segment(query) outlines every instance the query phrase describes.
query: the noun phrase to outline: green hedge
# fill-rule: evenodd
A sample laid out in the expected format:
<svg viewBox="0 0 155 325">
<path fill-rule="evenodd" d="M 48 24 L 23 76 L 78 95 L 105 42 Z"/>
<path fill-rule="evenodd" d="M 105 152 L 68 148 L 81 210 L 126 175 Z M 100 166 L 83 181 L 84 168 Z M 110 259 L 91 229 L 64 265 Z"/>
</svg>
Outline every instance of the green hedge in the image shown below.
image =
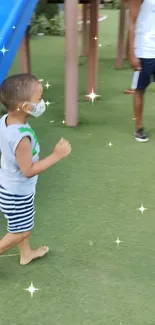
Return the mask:
<svg viewBox="0 0 155 325">
<path fill-rule="evenodd" d="M 54 4 L 49 4 L 39 3 L 38 5 L 31 21 L 30 31 L 30 35 L 35 36 L 39 34 L 50 35 L 56 35 L 63 36 L 65 33 L 64 19 L 64 15 L 62 11 L 60 13 L 58 5 Z"/>
<path fill-rule="evenodd" d="M 56 4 L 49 4 L 39 3 L 37 6 L 36 10 L 35 12 L 37 17 L 38 17 L 43 14 L 44 14 L 47 19 L 51 19 L 56 15 L 58 14 L 59 10 L 58 5 Z"/>
</svg>

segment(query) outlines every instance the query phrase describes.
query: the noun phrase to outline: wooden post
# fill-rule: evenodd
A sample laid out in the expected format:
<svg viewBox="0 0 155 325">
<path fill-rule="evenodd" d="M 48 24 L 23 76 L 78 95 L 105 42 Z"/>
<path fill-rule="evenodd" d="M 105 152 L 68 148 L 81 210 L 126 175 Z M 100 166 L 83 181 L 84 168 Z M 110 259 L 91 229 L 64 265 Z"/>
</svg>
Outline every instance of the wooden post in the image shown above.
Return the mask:
<svg viewBox="0 0 155 325">
<path fill-rule="evenodd" d="M 88 54 L 88 50 L 87 45 L 88 47 L 87 33 L 88 35 L 87 31 L 87 27 L 88 13 L 88 8 L 87 4 L 83 4 L 82 13 L 82 56 L 87 56 Z"/>
<path fill-rule="evenodd" d="M 126 60 L 128 60 L 129 52 L 129 35 L 128 31 L 129 27 L 128 29 L 129 23 L 129 11 L 127 6 L 126 5 L 126 10 L 125 25 L 125 50 L 124 48 L 125 52 L 124 55 Z"/>
<path fill-rule="evenodd" d="M 93 90 L 95 94 L 96 93 L 97 87 L 97 75 L 98 55 L 98 21 L 99 5 L 99 1 L 97 0 L 91 0 L 90 7 L 90 26 L 89 45 L 88 61 L 87 74 L 87 95 L 91 93 L 92 91 Z"/>
<path fill-rule="evenodd" d="M 78 12 L 78 0 L 65 0 L 65 11 L 66 29 L 65 52 L 65 57 L 66 55 L 65 62 L 65 121 L 67 126 L 75 127 L 78 123 L 78 30 L 77 26 Z"/>
<path fill-rule="evenodd" d="M 125 59 L 128 60 L 129 60 L 129 34 L 127 33 L 126 41 L 125 54 Z"/>
<path fill-rule="evenodd" d="M 126 40 L 125 53 L 125 57 L 128 61 L 129 57 L 129 34 L 128 30 L 129 20 L 129 14 L 128 5 L 128 1 L 126 1 Z M 135 92 L 136 91 L 130 88 L 127 89 L 123 92 L 126 94 L 134 94 Z"/>
<path fill-rule="evenodd" d="M 125 30 L 126 14 L 126 5 L 125 3 L 121 1 L 120 18 L 119 25 L 119 29 L 118 44 L 117 55 L 116 64 L 116 68 L 119 69 L 121 68 L 123 64 L 124 52 L 124 44 Z"/>
<path fill-rule="evenodd" d="M 20 67 L 20 71 L 23 73 L 29 73 L 31 72 L 30 59 L 30 52 L 29 31 L 29 27 L 26 32 L 24 37 L 20 46 L 19 53 Z"/>
</svg>

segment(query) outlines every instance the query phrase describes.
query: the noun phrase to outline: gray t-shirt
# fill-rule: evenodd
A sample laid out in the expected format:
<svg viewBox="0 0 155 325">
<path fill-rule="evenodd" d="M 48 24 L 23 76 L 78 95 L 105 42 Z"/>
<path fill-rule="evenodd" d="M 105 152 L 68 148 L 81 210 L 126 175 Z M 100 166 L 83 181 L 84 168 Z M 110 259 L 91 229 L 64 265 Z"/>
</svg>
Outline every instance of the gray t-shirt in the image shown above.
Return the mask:
<svg viewBox="0 0 155 325">
<path fill-rule="evenodd" d="M 7 115 L 4 115 L 0 120 L 0 149 L 1 157 L 0 180 L 0 185 L 11 193 L 15 195 L 28 195 L 35 192 L 38 176 L 35 176 L 30 178 L 26 178 L 22 173 L 20 169 L 16 160 L 15 153 L 17 147 L 20 141 L 25 137 L 29 137 L 31 141 L 33 162 L 35 163 L 39 160 L 39 156 L 40 148 L 37 137 L 31 127 L 28 123 L 22 125 L 18 124 L 14 124 L 9 126 L 6 125 L 6 121 Z"/>
</svg>

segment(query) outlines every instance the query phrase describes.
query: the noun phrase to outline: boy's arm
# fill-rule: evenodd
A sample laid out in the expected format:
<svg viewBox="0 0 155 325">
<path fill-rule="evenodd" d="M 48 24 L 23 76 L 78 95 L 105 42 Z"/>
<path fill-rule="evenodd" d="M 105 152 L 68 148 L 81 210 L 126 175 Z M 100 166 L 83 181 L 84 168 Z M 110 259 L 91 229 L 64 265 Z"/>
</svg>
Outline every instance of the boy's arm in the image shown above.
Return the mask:
<svg viewBox="0 0 155 325">
<path fill-rule="evenodd" d="M 129 40 L 129 59 L 130 63 L 134 70 L 141 70 L 141 67 L 140 62 L 138 58 L 137 59 L 134 52 L 134 48 L 135 32 L 136 22 L 138 17 L 141 5 L 143 1 L 144 0 L 128 0 L 129 16 L 129 28 L 128 32 Z"/>
<path fill-rule="evenodd" d="M 69 144 L 66 140 L 62 139 L 60 141 L 55 148 L 52 154 L 51 154 L 45 158 L 35 163 L 33 163 L 32 156 L 32 148 L 30 140 L 28 137 L 24 137 L 19 143 L 16 149 L 15 156 L 16 154 L 16 159 L 21 171 L 25 177 L 29 178 L 39 174 L 43 172 L 47 169 L 55 164 L 59 161 L 67 156 L 68 156 L 71 151 L 71 148 Z"/>
</svg>

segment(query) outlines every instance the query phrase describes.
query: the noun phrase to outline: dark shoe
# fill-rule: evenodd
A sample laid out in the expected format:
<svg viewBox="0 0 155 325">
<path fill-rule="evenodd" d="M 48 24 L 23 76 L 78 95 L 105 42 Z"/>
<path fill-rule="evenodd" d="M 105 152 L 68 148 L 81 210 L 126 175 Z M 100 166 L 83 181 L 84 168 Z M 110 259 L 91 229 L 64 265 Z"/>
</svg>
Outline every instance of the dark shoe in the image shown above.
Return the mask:
<svg viewBox="0 0 155 325">
<path fill-rule="evenodd" d="M 149 138 L 146 133 L 145 133 L 143 128 L 142 128 L 138 130 L 137 129 L 135 136 L 135 140 L 139 142 L 145 142 L 149 141 Z"/>
</svg>

